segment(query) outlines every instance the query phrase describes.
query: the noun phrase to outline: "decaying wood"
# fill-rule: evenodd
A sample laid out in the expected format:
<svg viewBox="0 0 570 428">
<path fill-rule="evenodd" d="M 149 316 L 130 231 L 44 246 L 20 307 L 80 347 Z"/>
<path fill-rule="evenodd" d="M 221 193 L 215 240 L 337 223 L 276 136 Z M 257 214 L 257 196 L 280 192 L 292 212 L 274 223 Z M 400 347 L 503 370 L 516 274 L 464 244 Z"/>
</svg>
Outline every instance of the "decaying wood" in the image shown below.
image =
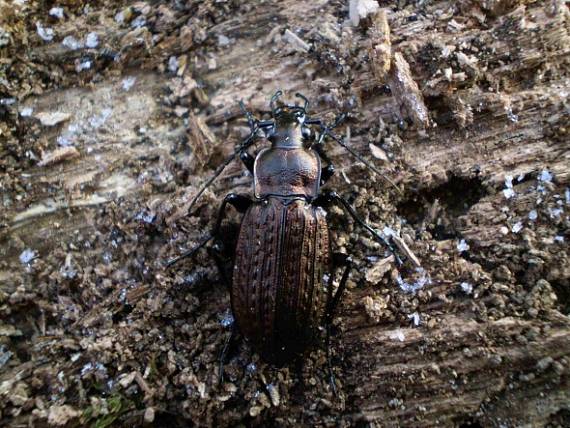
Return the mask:
<svg viewBox="0 0 570 428">
<path fill-rule="evenodd" d="M 569 11 L 562 1 L 381 2 L 381 9 L 351 23 L 347 3 L 294 1 L 247 4 L 240 2 L 139 2 L 121 7 L 105 1 L 85 7 L 65 2 L 65 19 L 56 19 L 37 4 L 0 6 L 0 140 L 2 205 L 0 228 L 0 420 L 11 426 L 54 424 L 85 425 L 111 421 L 123 425 L 159 424 L 312 426 L 316 425 L 423 426 L 566 426 L 569 422 L 570 360 L 569 277 L 570 147 L 568 143 Z M 326 147 L 339 172 L 328 185 L 349 198 L 357 210 L 380 232 L 387 226 L 397 231 L 400 250 L 418 262 L 397 270 L 392 256 L 334 209 L 327 215 L 334 249 L 352 253 L 355 265 L 332 337 L 333 365 L 340 397 L 331 394 L 325 353 L 316 350 L 306 358 L 304 367 L 268 368 L 241 342 L 231 354 L 224 385 L 217 385 L 218 355 L 230 331 L 223 328 L 230 302 L 213 263 L 204 252 L 173 271 L 164 271 L 161 262 L 192 247 L 209 232 L 224 193 L 251 191 L 251 178 L 237 161 L 229 166 L 188 217 L 188 201 L 248 130 L 237 102 L 241 100 L 258 117 L 267 111 L 268 99 L 279 88 L 289 97 L 300 91 L 311 100 L 310 114 L 330 120 L 347 110 L 349 145 L 384 171 L 404 192 L 399 196 L 334 144 Z M 99 47 L 71 50 L 61 44 L 71 34 L 83 43 L 89 31 L 99 34 Z M 35 31 L 37 20 L 55 29 L 55 40 L 46 43 Z M 231 247 L 232 228 L 224 223 L 224 243 Z M 91 68 L 76 70 L 87 59 Z"/>
</svg>

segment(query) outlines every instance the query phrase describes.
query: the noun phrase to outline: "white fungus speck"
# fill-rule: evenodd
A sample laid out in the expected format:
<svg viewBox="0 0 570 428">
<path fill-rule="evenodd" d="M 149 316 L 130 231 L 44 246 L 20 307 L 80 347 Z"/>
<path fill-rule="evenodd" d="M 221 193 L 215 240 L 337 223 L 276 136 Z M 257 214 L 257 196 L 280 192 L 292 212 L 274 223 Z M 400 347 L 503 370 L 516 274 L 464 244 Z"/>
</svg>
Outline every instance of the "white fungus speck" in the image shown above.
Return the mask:
<svg viewBox="0 0 570 428">
<path fill-rule="evenodd" d="M 122 86 L 123 90 L 128 91 L 130 90 L 135 83 L 136 82 L 136 78 L 132 76 L 128 77 L 126 77 L 126 78 L 122 80 Z"/>
<path fill-rule="evenodd" d="M 457 250 L 460 252 L 468 251 L 470 248 L 470 247 L 463 238 L 457 245 Z"/>
<path fill-rule="evenodd" d="M 86 59 L 85 60 L 81 60 L 76 66 L 76 70 L 78 73 L 84 70 L 89 69 L 90 69 L 92 64 L 91 61 L 92 60 Z"/>
<path fill-rule="evenodd" d="M 218 37 L 218 44 L 220 47 L 224 47 L 229 45 L 230 43 L 230 39 L 224 35 L 223 34 L 219 34 Z"/>
<path fill-rule="evenodd" d="M 503 191 L 503 193 L 506 199 L 509 199 L 515 195 L 515 191 L 513 189 L 513 185 L 512 180 L 513 182 L 513 178 L 511 175 L 507 175 L 506 177 L 505 175 L 505 188 Z"/>
<path fill-rule="evenodd" d="M 509 229 L 505 226 L 502 226 L 500 229 L 500 233 L 504 235 L 508 234 L 509 233 Z"/>
<path fill-rule="evenodd" d="M 566 188 L 565 192 L 565 196 L 566 204 L 569 204 L 570 206 L 570 188 Z"/>
<path fill-rule="evenodd" d="M 53 40 L 55 34 L 53 29 L 48 27 L 43 27 L 43 26 L 39 21 L 37 22 L 36 23 L 36 27 L 37 33 L 44 41 L 48 41 L 48 42 Z"/>
<path fill-rule="evenodd" d="M 554 237 L 554 240 L 558 242 L 562 242 L 560 243 L 564 242 L 564 237 L 560 235 L 558 235 Z"/>
<path fill-rule="evenodd" d="M 563 209 L 561 208 L 557 208 L 551 209 L 553 208 L 548 208 L 549 215 L 551 219 L 554 219 L 560 217 L 563 212 Z"/>
<path fill-rule="evenodd" d="M 226 328 L 231 326 L 234 322 L 234 318 L 232 314 L 230 313 L 226 313 L 222 318 L 220 322 L 221 325 Z"/>
<path fill-rule="evenodd" d="M 20 111 L 20 115 L 23 117 L 30 117 L 33 113 L 33 108 L 29 107 L 25 107 Z"/>
<path fill-rule="evenodd" d="M 62 45 L 67 48 L 72 50 L 76 50 L 82 48 L 82 43 L 79 41 L 73 36 L 67 36 L 62 40 Z"/>
<path fill-rule="evenodd" d="M 89 119 L 89 124 L 94 128 L 98 128 L 102 126 L 108 119 L 111 115 L 112 113 L 112 109 L 110 108 L 106 108 L 102 109 L 100 114 L 93 116 Z"/>
<path fill-rule="evenodd" d="M 528 215 L 528 217 L 531 221 L 535 221 L 537 219 L 538 215 L 536 210 L 531 210 Z"/>
<path fill-rule="evenodd" d="M 64 13 L 63 8 L 59 7 L 53 7 L 48 11 L 49 15 L 55 17 L 59 19 L 61 19 L 64 17 Z"/>
<path fill-rule="evenodd" d="M 543 182 L 551 182 L 553 178 L 553 174 L 551 173 L 547 170 L 542 170 L 539 176 L 539 180 Z"/>
<path fill-rule="evenodd" d="M 515 192 L 512 188 L 508 188 L 503 190 L 503 193 L 506 199 L 509 199 L 515 196 Z"/>
<path fill-rule="evenodd" d="M 523 228 L 523 226 L 521 222 L 520 221 L 516 223 L 512 226 L 512 229 L 511 229 L 513 233 L 517 233 L 521 231 Z"/>
<path fill-rule="evenodd" d="M 37 253 L 33 250 L 28 248 L 29 249 L 26 249 L 20 254 L 19 259 L 22 264 L 29 264 L 33 259 L 37 257 Z"/>
<path fill-rule="evenodd" d="M 90 32 L 86 37 L 85 42 L 85 46 L 92 49 L 97 47 L 99 43 L 98 35 L 94 32 Z"/>
<path fill-rule="evenodd" d="M 418 326 L 420 325 L 420 316 L 418 312 L 411 313 L 413 314 L 408 315 L 408 319 L 410 319 L 413 325 L 417 327 Z"/>
<path fill-rule="evenodd" d="M 415 270 L 421 275 L 417 280 L 412 283 L 407 282 L 406 280 L 402 279 L 400 275 L 396 276 L 396 280 L 401 290 L 405 293 L 414 293 L 421 289 L 426 285 L 431 283 L 431 279 L 427 273 L 424 269 L 420 267 Z"/>
<path fill-rule="evenodd" d="M 143 27 L 146 23 L 146 19 L 141 15 L 134 19 L 131 23 L 131 27 L 135 28 L 139 28 Z"/>
<path fill-rule="evenodd" d="M 510 121 L 514 123 L 518 122 L 519 118 L 518 119 L 518 115 L 514 114 L 511 107 L 507 107 L 506 110 L 507 116 Z"/>
<path fill-rule="evenodd" d="M 461 281 L 460 286 L 462 290 L 465 294 L 472 294 L 473 290 L 473 286 L 470 283 L 466 282 L 462 282 Z"/>
<path fill-rule="evenodd" d="M 170 72 L 174 73 L 178 70 L 179 66 L 179 64 L 178 60 L 176 56 L 171 56 L 169 59 L 168 64 L 168 68 Z"/>
<path fill-rule="evenodd" d="M 398 340 L 398 341 L 402 342 L 405 340 L 405 336 L 402 330 L 398 329 L 393 332 L 390 333 L 389 337 L 394 340 Z"/>
</svg>

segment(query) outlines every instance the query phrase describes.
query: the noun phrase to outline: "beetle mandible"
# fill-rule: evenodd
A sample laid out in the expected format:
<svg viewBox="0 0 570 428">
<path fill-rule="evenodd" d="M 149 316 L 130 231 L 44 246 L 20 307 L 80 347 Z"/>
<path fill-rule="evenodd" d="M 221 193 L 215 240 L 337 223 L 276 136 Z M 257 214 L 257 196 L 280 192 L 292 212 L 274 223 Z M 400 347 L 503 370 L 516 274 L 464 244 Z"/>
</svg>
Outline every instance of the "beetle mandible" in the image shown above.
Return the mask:
<svg viewBox="0 0 570 428">
<path fill-rule="evenodd" d="M 321 326 L 327 326 L 327 340 L 330 325 L 346 285 L 351 267 L 351 258 L 345 253 L 332 253 L 325 209 L 336 202 L 363 228 L 392 252 L 398 264 L 402 263 L 390 242 L 362 220 L 346 200 L 333 191 L 321 193 L 320 188 L 334 173 L 334 168 L 324 150 L 325 137 L 329 137 L 397 188 L 372 165 L 331 132 L 345 118 L 342 114 L 332 125 L 326 126 L 320 119 L 307 117 L 308 99 L 300 94 L 296 94 L 303 102 L 303 106 L 278 103 L 282 91 L 277 91 L 270 101 L 272 120 L 258 120 L 239 103 L 248 120 L 250 134 L 217 169 L 192 200 L 189 210 L 204 191 L 233 159 L 239 156 L 246 167 L 253 175 L 253 197 L 231 193 L 224 198 L 213 231 L 197 247 L 166 263 L 170 266 L 183 258 L 191 256 L 214 238 L 218 251 L 222 243 L 219 233 L 228 203 L 243 214 L 235 254 L 233 276 L 230 287 L 231 305 L 237 327 L 263 358 L 275 363 L 285 362 L 293 356 L 301 354 L 314 342 Z M 247 151 L 261 133 L 271 142 L 271 147 L 263 149 L 254 157 Z M 333 292 L 333 279 L 338 268 L 344 268 L 337 290 Z M 318 128 L 318 135 L 311 130 L 313 126 Z"/>
</svg>

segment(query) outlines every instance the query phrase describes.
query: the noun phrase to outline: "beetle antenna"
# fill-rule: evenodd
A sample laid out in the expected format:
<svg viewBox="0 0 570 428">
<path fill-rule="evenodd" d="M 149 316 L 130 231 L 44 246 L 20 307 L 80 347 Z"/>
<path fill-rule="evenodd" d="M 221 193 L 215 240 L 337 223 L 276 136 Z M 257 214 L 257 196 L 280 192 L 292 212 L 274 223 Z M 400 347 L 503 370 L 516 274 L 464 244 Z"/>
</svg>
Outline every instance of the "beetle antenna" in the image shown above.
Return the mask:
<svg viewBox="0 0 570 428">
<path fill-rule="evenodd" d="M 250 132 L 253 132 L 255 128 L 255 123 L 256 121 L 251 112 L 250 112 L 246 109 L 245 105 L 242 100 L 239 100 L 239 105 L 242 111 L 243 112 L 247 119 L 248 125 L 250 129 Z"/>
<path fill-rule="evenodd" d="M 235 149 L 234 153 L 223 162 L 215 171 L 213 176 L 209 179 L 205 183 L 194 197 L 190 203 L 187 211 L 190 213 L 193 207 L 199 198 L 204 192 L 223 171 L 240 153 L 248 148 L 255 140 L 257 133 L 260 128 L 256 120 L 252 120 L 252 129 L 250 135 Z"/>
<path fill-rule="evenodd" d="M 345 141 L 337 136 L 330 132 L 330 128 L 325 127 L 322 133 L 331 137 L 331 138 L 345 149 L 357 159 L 387 182 L 401 195 L 402 193 L 401 191 L 393 181 L 384 174 L 368 161 L 347 145 Z"/>
<path fill-rule="evenodd" d="M 321 134 L 316 144 L 321 144 L 325 136 L 329 136 L 357 159 L 391 185 L 401 195 L 402 193 L 395 183 L 368 161 L 347 145 L 344 139 L 340 138 L 331 132 L 332 129 L 340 125 L 347 117 L 346 113 L 343 113 L 338 116 L 333 124 L 329 126 L 324 125 L 320 119 L 308 119 L 304 122 L 308 125 L 318 125 L 321 129 Z"/>
<path fill-rule="evenodd" d="M 305 114 L 309 106 L 309 101 L 304 95 L 300 93 L 296 93 L 295 96 L 302 99 L 304 102 L 303 110 Z"/>
<path fill-rule="evenodd" d="M 280 96 L 282 96 L 283 92 L 281 90 L 277 90 L 275 94 L 272 97 L 270 101 L 270 106 L 273 118 L 274 116 L 275 118 L 275 103 Z"/>
</svg>

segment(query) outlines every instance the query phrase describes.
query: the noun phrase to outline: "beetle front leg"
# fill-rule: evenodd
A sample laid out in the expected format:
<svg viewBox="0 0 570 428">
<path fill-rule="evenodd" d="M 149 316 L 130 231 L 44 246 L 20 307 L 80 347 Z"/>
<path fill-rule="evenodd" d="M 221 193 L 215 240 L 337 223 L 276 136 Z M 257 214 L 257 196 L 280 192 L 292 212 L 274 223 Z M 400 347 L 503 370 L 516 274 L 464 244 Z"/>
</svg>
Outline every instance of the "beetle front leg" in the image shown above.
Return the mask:
<svg viewBox="0 0 570 428">
<path fill-rule="evenodd" d="M 253 174 L 254 170 L 254 164 L 255 158 L 250 154 L 246 151 L 245 150 L 240 153 L 240 158 L 242 162 L 250 173 Z"/>
<path fill-rule="evenodd" d="M 333 164 L 328 156 L 325 152 L 323 148 L 322 144 L 316 144 L 313 148 L 318 154 L 321 159 L 327 164 L 326 166 L 321 168 L 321 185 L 323 185 L 333 176 L 335 172 L 335 168 Z"/>
<path fill-rule="evenodd" d="M 219 385 L 224 384 L 224 369 L 225 361 L 233 340 L 234 340 L 237 332 L 235 321 L 232 325 L 230 334 L 224 343 L 224 345 L 220 353 L 219 360 L 219 364 L 218 379 Z"/>
</svg>

